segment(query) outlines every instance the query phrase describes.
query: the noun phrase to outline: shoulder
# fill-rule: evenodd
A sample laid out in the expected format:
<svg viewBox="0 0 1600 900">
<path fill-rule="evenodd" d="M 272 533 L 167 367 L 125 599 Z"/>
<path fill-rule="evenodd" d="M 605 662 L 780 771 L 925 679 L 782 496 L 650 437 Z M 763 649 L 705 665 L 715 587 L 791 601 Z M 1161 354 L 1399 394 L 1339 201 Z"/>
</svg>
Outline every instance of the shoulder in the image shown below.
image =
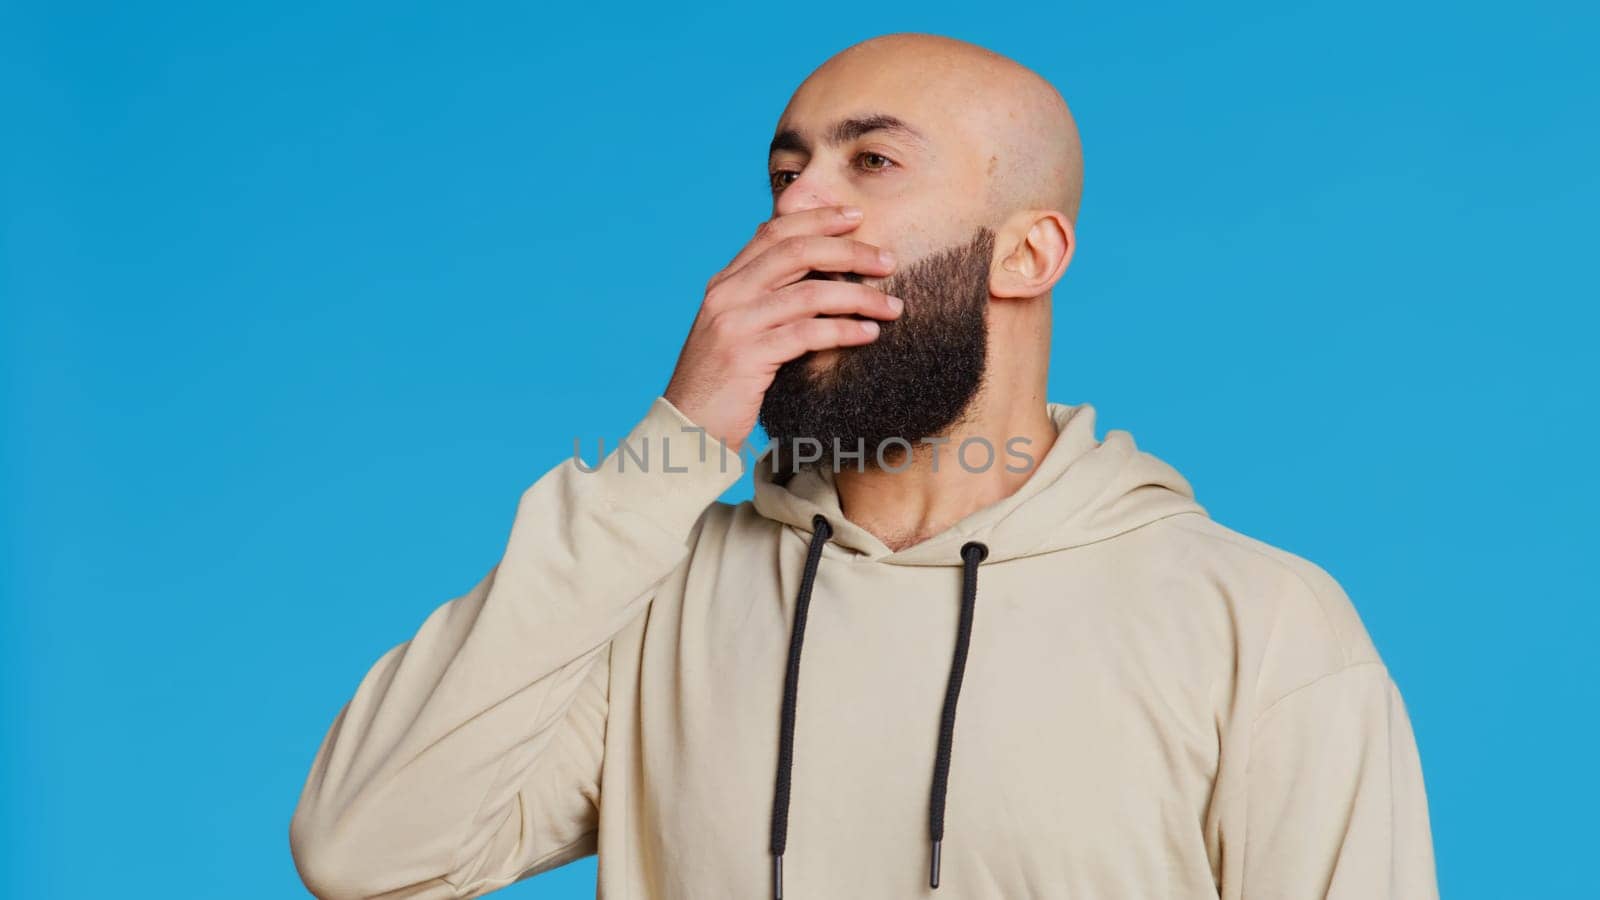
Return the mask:
<svg viewBox="0 0 1600 900">
<path fill-rule="evenodd" d="M 1258 697 L 1266 704 L 1316 680 L 1358 666 L 1382 663 L 1354 602 L 1340 582 L 1326 568 L 1304 556 L 1240 532 L 1202 515 L 1179 515 L 1157 523 L 1171 540 L 1178 542 L 1193 574 L 1217 588 L 1235 630 L 1244 667 L 1256 669 Z"/>
</svg>

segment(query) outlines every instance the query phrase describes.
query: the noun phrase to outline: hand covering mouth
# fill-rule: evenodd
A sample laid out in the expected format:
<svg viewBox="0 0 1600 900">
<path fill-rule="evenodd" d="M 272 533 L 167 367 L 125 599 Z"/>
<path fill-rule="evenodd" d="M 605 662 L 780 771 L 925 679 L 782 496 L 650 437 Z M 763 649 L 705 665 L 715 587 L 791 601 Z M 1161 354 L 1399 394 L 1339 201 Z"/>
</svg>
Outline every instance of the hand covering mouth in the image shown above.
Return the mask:
<svg viewBox="0 0 1600 900">
<path fill-rule="evenodd" d="M 832 272 L 816 270 L 810 270 L 800 280 L 822 280 L 844 282 L 850 282 L 859 284 L 864 282 L 866 276 L 853 272 Z M 847 318 L 859 321 L 876 321 L 869 317 L 854 313 L 847 313 L 843 314 L 820 314 L 818 318 Z"/>
</svg>

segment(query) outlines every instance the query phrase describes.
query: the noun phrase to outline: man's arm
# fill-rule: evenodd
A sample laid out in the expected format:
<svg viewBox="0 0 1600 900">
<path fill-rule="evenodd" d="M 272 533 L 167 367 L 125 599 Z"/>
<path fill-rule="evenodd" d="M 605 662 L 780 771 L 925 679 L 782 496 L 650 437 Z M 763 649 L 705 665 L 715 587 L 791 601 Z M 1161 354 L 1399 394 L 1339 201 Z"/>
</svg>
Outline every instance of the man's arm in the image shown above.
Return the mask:
<svg viewBox="0 0 1600 900">
<path fill-rule="evenodd" d="M 651 448 L 649 473 L 615 451 L 595 472 L 583 472 L 571 459 L 552 469 L 523 493 L 502 559 L 472 590 L 436 609 L 413 637 L 375 662 L 324 737 L 290 825 L 291 845 L 299 872 L 313 892 L 326 900 L 384 895 L 395 900 L 475 897 L 593 851 L 607 708 L 610 642 L 643 611 L 655 589 L 685 557 L 701 513 L 740 476 L 739 449 L 756 423 L 761 403 L 778 367 L 808 351 L 871 343 L 878 331 L 849 316 L 897 319 L 904 305 L 869 285 L 803 279 L 812 270 L 884 276 L 895 268 L 876 247 L 844 236 L 862 221 L 859 211 L 817 206 L 765 221 L 732 262 L 712 278 L 667 389 L 625 441 L 636 454 Z M 674 448 L 670 460 L 661 458 L 663 438 Z"/>
<path fill-rule="evenodd" d="M 301 876 L 318 897 L 461 898 L 481 895 L 522 877 L 592 852 L 607 705 L 610 641 L 648 605 L 653 589 L 686 557 L 688 539 L 700 515 L 740 474 L 739 458 L 708 437 L 703 443 L 692 422 L 660 397 L 625 441 L 637 453 L 649 447 L 649 472 L 627 455 L 619 472 L 617 449 L 597 471 L 584 472 L 570 459 L 553 468 L 522 494 L 502 560 L 469 592 L 438 607 L 410 640 L 390 650 L 374 664 L 334 722 L 320 747 L 291 823 L 291 845 Z M 670 444 L 670 460 L 663 458 L 663 438 Z"/>
<path fill-rule="evenodd" d="M 1438 894 L 1428 812 L 1419 755 L 1403 700 L 1381 661 L 1369 660 L 1348 665 L 1284 696 L 1257 717 L 1251 740 L 1242 892 L 1242 900 L 1436 900 Z"/>
</svg>

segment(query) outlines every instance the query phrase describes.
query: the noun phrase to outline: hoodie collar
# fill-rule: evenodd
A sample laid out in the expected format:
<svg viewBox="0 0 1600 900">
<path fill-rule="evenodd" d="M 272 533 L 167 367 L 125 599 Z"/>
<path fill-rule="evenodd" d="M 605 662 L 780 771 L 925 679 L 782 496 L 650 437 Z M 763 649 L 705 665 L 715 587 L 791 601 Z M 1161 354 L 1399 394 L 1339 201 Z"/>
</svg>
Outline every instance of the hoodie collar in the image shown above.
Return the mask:
<svg viewBox="0 0 1600 900">
<path fill-rule="evenodd" d="M 762 516 L 810 533 L 814 515 L 823 515 L 833 525 L 832 543 L 874 561 L 900 565 L 961 565 L 960 546 L 974 539 L 988 546 L 990 563 L 1078 546 L 1109 538 L 1165 517 L 1182 513 L 1206 514 L 1185 478 L 1164 461 L 1138 448 L 1128 431 L 1110 430 L 1102 441 L 1095 438 L 1095 409 L 1089 404 L 1047 403 L 1047 410 L 1059 434 L 1026 482 L 1012 495 L 971 513 L 938 534 L 899 551 L 892 550 L 870 532 L 843 517 L 831 468 L 823 466 L 808 467 L 785 481 L 774 471 L 769 448 L 754 465 L 754 507 Z M 1005 457 L 1000 455 L 994 464 L 1003 465 Z"/>
</svg>

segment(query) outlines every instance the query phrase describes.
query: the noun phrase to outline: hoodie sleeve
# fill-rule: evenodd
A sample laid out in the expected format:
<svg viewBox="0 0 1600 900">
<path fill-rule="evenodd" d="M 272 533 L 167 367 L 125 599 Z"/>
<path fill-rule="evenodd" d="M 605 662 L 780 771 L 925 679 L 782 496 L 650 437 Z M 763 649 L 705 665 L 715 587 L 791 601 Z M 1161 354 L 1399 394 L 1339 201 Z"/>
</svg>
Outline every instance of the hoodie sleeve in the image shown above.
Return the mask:
<svg viewBox="0 0 1600 900">
<path fill-rule="evenodd" d="M 321 898 L 463 898 L 477 896 L 594 852 L 613 638 L 643 612 L 657 587 L 684 559 L 703 512 L 742 474 L 739 456 L 700 430 L 665 398 L 658 397 L 626 439 L 592 471 L 567 458 L 522 493 L 502 558 L 470 591 L 437 607 L 409 640 L 381 655 L 336 717 L 319 748 L 290 824 L 290 843 L 297 868 L 312 893 Z"/>
<path fill-rule="evenodd" d="M 1401 696 L 1381 661 L 1363 661 L 1329 674 L 1281 698 L 1258 716 L 1252 734 L 1247 791 L 1248 833 L 1244 851 L 1242 900 L 1434 900 L 1438 897 L 1427 806 L 1418 751 Z"/>
</svg>

